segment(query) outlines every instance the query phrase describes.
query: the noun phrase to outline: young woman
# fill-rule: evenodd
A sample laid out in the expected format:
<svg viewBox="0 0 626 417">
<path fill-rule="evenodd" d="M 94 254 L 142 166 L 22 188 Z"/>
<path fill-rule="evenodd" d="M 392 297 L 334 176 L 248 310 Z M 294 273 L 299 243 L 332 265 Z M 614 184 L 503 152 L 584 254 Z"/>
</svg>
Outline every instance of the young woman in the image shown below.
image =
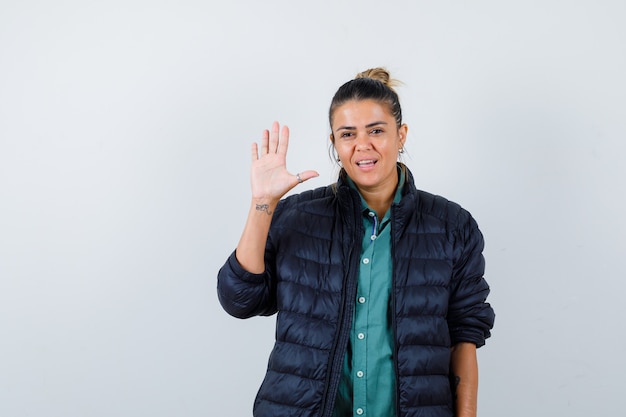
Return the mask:
<svg viewBox="0 0 626 417">
<path fill-rule="evenodd" d="M 254 403 L 255 417 L 309 416 L 330 417 L 357 416 L 440 417 L 476 415 L 478 373 L 475 349 L 483 345 L 493 325 L 494 313 L 486 299 L 490 289 L 484 279 L 483 238 L 472 216 L 457 204 L 417 189 L 410 170 L 397 160 L 403 149 L 408 129 L 402 118 L 400 103 L 387 70 L 376 68 L 361 73 L 338 89 L 331 103 L 329 114 L 332 147 L 342 168 L 337 183 L 282 199 L 285 193 L 300 183 L 318 175 L 314 170 L 291 174 L 285 169 L 289 130 L 274 123 L 271 130 L 264 132 L 260 148 L 252 144 L 252 203 L 240 242 L 218 274 L 218 296 L 226 312 L 240 318 L 277 313 L 276 343 L 269 360 L 268 371 Z"/>
</svg>

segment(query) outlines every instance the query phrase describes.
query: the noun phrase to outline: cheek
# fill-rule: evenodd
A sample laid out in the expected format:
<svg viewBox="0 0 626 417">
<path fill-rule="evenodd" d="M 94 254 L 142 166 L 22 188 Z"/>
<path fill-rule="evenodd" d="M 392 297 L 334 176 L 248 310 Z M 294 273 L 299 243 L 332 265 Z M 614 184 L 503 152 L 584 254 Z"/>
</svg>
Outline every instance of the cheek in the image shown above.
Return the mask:
<svg viewBox="0 0 626 417">
<path fill-rule="evenodd" d="M 350 146 L 344 143 L 345 144 L 340 144 L 336 143 L 335 145 L 335 149 L 338 154 L 340 155 L 344 155 L 350 153 Z"/>
<path fill-rule="evenodd" d="M 353 153 L 352 151 L 352 147 L 347 147 L 343 146 L 345 147 L 339 147 L 337 148 L 337 152 L 341 160 L 347 160 L 351 159 Z"/>
</svg>

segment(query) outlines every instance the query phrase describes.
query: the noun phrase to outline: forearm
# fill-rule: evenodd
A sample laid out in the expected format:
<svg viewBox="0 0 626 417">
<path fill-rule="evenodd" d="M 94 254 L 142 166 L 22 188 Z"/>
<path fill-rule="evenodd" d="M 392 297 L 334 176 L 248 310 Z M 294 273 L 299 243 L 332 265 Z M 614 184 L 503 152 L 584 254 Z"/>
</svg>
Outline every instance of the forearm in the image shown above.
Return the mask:
<svg viewBox="0 0 626 417">
<path fill-rule="evenodd" d="M 309 170 L 293 175 L 286 170 L 286 156 L 289 139 L 289 129 L 284 125 L 279 138 L 279 123 L 274 121 L 271 131 L 265 129 L 260 148 L 257 143 L 253 143 L 251 149 L 252 153 L 251 180 L 252 201 L 244 230 L 236 250 L 236 257 L 238 262 L 246 271 L 256 274 L 264 273 L 265 267 L 265 249 L 270 226 L 274 211 L 280 200 L 286 193 L 300 183 L 319 175 L 316 171 Z"/>
<path fill-rule="evenodd" d="M 238 261 L 245 270 L 252 273 L 262 273 L 265 269 L 265 262 L 264 258 L 267 239 L 272 217 L 278 201 L 253 200 L 251 204 L 247 220 L 238 245 L 236 249 L 236 256 Z"/>
<path fill-rule="evenodd" d="M 456 378 L 458 384 L 456 388 L 456 417 L 476 417 L 477 413 L 478 375 L 478 367 L 476 353 L 476 345 L 473 343 L 459 343 L 452 348 L 451 357 L 451 371 Z"/>
</svg>

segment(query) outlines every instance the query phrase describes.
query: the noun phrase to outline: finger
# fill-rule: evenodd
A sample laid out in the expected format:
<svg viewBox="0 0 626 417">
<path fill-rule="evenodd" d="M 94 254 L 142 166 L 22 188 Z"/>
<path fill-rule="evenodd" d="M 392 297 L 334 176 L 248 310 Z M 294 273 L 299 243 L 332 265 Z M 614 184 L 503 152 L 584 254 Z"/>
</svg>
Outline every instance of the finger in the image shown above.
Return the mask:
<svg viewBox="0 0 626 417">
<path fill-rule="evenodd" d="M 319 175 L 320 174 L 316 171 L 312 170 L 308 170 L 300 173 L 300 177 L 303 182 L 312 178 L 318 177 Z"/>
<path fill-rule="evenodd" d="M 252 160 L 253 162 L 257 160 L 258 160 L 258 146 L 256 142 L 254 142 L 251 147 L 251 154 Z"/>
<path fill-rule="evenodd" d="M 269 144 L 269 132 L 268 130 L 264 130 L 262 137 L 261 146 L 261 156 L 268 153 L 269 152 L 268 148 Z"/>
<path fill-rule="evenodd" d="M 289 129 L 287 125 L 283 126 L 281 131 L 280 140 L 278 144 L 277 153 L 285 155 L 287 152 L 289 141 Z"/>
<path fill-rule="evenodd" d="M 278 122 L 276 120 L 274 123 L 273 121 L 271 132 L 269 138 L 269 144 L 268 153 L 276 153 L 279 141 L 279 131 L 280 127 Z"/>
<path fill-rule="evenodd" d="M 296 183 L 301 183 L 306 181 L 312 178 L 320 176 L 318 172 L 313 170 L 308 170 L 296 174 L 294 175 Z"/>
</svg>

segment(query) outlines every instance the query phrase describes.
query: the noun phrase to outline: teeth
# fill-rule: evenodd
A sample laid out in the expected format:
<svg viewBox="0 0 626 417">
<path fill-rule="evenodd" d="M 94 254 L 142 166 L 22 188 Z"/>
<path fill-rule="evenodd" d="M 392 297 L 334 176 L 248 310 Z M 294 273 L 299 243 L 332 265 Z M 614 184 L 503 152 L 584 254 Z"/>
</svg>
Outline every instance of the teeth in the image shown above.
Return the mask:
<svg viewBox="0 0 626 417">
<path fill-rule="evenodd" d="M 376 161 L 372 160 L 363 160 L 358 162 L 357 161 L 357 165 L 361 166 L 362 165 L 367 165 L 372 164 Z"/>
</svg>

